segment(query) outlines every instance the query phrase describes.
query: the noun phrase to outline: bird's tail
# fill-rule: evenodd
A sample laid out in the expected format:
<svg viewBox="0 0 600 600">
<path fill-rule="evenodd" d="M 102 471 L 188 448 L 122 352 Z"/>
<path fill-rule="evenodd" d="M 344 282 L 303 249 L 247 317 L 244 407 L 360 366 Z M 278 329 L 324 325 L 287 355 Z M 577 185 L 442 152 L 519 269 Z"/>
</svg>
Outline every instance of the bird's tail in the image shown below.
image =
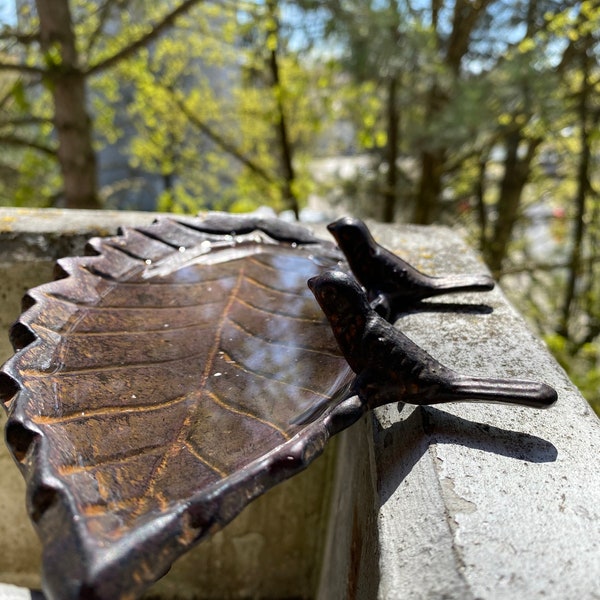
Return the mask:
<svg viewBox="0 0 600 600">
<path fill-rule="evenodd" d="M 494 279 L 487 275 L 450 275 L 446 276 L 431 278 L 431 292 L 428 296 L 435 296 L 448 293 L 469 292 L 480 292 L 489 291 L 494 288 Z"/>
<path fill-rule="evenodd" d="M 433 404 L 458 401 L 489 402 L 522 405 L 537 408 L 547 408 L 553 405 L 557 399 L 557 393 L 553 388 L 543 383 L 526 380 L 470 377 L 466 376 L 458 376 L 446 389 L 442 389 L 427 402 Z"/>
</svg>

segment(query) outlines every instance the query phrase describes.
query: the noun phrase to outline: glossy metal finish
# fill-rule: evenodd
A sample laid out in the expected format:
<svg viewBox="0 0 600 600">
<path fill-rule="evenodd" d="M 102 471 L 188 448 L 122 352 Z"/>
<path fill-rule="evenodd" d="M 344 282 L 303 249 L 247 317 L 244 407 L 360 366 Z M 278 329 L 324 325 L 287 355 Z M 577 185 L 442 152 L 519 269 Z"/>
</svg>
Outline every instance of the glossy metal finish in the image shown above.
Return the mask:
<svg viewBox="0 0 600 600">
<path fill-rule="evenodd" d="M 370 408 L 393 402 L 401 402 L 426 405 L 459 401 L 483 401 L 516 404 L 545 409 L 555 403 L 557 396 L 555 390 L 545 384 L 522 380 L 472 377 L 461 375 L 441 364 L 376 312 L 370 304 L 363 289 L 351 275 L 338 271 L 324 273 L 308 281 L 309 285 L 321 307 L 327 316 L 339 345 L 351 368 L 358 375 L 353 388 L 364 403 Z"/>
<path fill-rule="evenodd" d="M 344 217 L 328 225 L 328 229 L 337 241 L 346 258 L 355 277 L 367 290 L 368 297 L 376 311 L 388 320 L 394 321 L 400 314 L 421 300 L 450 293 L 490 291 L 494 286 L 494 280 L 487 275 L 447 275 L 440 277 L 433 277 L 420 272 L 404 260 L 375 242 L 367 227 L 361 220 L 351 217 Z"/>
<path fill-rule="evenodd" d="M 306 280 L 328 268 L 337 267 L 342 257 L 333 245 L 313 238 L 305 229 L 277 222 L 213 216 L 208 220 L 162 220 L 148 228 L 127 230 L 119 237 L 92 240 L 91 247 L 99 256 L 60 261 L 62 279 L 30 291 L 25 303 L 30 306 L 12 330 L 16 354 L 4 367 L 0 380 L 2 397 L 9 414 L 6 439 L 28 482 L 28 508 L 44 543 L 44 588 L 49 599 L 134 597 L 166 571 L 174 559 L 203 537 L 230 520 L 255 496 L 307 466 L 323 449 L 330 435 L 360 417 L 364 408 L 347 394 L 353 375 L 341 355 L 324 316 L 307 287 Z"/>
</svg>

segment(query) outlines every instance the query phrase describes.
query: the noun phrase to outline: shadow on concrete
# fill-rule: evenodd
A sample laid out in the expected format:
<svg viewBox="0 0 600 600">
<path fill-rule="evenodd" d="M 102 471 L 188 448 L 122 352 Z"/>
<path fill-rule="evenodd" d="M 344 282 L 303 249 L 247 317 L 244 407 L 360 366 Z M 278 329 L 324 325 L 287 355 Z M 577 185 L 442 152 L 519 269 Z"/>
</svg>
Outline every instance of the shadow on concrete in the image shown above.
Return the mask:
<svg viewBox="0 0 600 600">
<path fill-rule="evenodd" d="M 430 443 L 446 443 L 459 444 L 467 447 L 498 454 L 511 458 L 534 463 L 554 462 L 559 454 L 556 447 L 551 443 L 537 436 L 531 434 L 499 428 L 484 423 L 480 423 L 462 418 L 432 407 L 420 407 L 423 414 L 423 429 L 429 437 Z"/>
<path fill-rule="evenodd" d="M 378 421 L 375 415 L 375 421 L 380 452 L 378 472 L 382 501 L 386 501 L 428 450 L 431 444 L 453 444 L 497 454 L 518 460 L 534 463 L 555 462 L 559 453 L 553 444 L 535 435 L 496 427 L 462 418 L 429 406 L 417 406 L 402 420 L 385 429 L 377 425 Z M 401 413 L 404 405 L 398 405 Z"/>
<path fill-rule="evenodd" d="M 467 314 L 480 315 L 493 313 L 494 310 L 492 306 L 480 303 L 465 303 L 445 302 L 421 301 L 411 306 L 410 310 L 396 315 L 399 320 L 405 315 L 435 312 L 440 313 Z"/>
</svg>

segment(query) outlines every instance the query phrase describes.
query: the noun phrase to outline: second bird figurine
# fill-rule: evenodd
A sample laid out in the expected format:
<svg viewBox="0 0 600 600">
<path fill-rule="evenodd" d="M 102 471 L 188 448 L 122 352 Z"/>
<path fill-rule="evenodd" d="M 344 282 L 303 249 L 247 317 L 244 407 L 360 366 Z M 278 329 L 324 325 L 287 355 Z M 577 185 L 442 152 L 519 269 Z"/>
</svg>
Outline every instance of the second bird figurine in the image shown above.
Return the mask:
<svg viewBox="0 0 600 600">
<path fill-rule="evenodd" d="M 370 304 L 364 291 L 357 281 L 348 274 L 336 271 L 329 271 L 309 280 L 308 285 L 329 321 L 339 347 L 351 368 L 357 375 L 353 390 L 369 408 L 395 402 L 429 405 L 457 401 L 478 401 L 516 404 L 539 408 L 548 408 L 557 400 L 556 391 L 548 385 L 527 380 L 475 377 L 462 375 L 443 365 L 378 314 Z"/>
<path fill-rule="evenodd" d="M 354 275 L 367 291 L 369 300 L 377 312 L 385 318 L 391 321 L 412 305 L 424 299 L 449 293 L 490 291 L 494 286 L 494 280 L 488 275 L 453 275 L 434 277 L 424 274 L 405 261 L 377 243 L 362 220 L 351 217 L 343 217 L 328 225 L 328 229 L 334 237 L 345 256 Z"/>
</svg>

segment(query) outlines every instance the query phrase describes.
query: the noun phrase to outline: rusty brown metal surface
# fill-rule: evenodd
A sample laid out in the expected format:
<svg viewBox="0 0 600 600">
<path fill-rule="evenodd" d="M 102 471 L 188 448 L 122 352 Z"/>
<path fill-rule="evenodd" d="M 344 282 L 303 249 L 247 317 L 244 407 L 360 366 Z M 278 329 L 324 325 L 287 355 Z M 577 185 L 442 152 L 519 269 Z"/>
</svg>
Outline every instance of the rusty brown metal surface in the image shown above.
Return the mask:
<svg viewBox="0 0 600 600">
<path fill-rule="evenodd" d="M 371 408 L 400 401 L 405 403 L 427 405 L 461 401 L 490 402 L 520 405 L 536 408 L 548 408 L 557 401 L 557 393 L 553 388 L 541 382 L 515 379 L 476 377 L 461 374 L 443 365 L 380 315 L 369 301 L 366 292 L 352 275 L 341 271 L 329 271 L 310 279 L 308 284 L 330 322 L 333 332 L 348 363 L 357 376 L 352 388 L 365 405 Z"/>
<path fill-rule="evenodd" d="M 334 237 L 345 256 L 354 276 L 364 287 L 372 307 L 388 321 L 395 321 L 401 313 L 412 308 L 423 300 L 447 294 L 465 292 L 484 292 L 493 289 L 495 284 L 492 278 L 485 274 L 446 274 L 442 276 L 433 277 L 419 271 L 409 263 L 380 245 L 375 241 L 365 223 L 355 217 L 343 217 L 328 225 L 328 229 Z"/>
<path fill-rule="evenodd" d="M 28 308 L 11 333 L 17 353 L 4 367 L 0 380 L 3 401 L 8 411 L 7 441 L 27 480 L 29 510 L 44 544 L 44 587 L 49 598 L 133 598 L 166 571 L 174 559 L 207 534 L 231 520 L 248 502 L 271 486 L 301 470 L 321 452 L 330 434 L 356 420 L 364 410 L 355 399 L 344 402 L 352 375 L 319 308 L 306 285 L 307 279 L 340 263 L 341 257 L 334 246 L 311 237 L 304 229 L 275 222 L 224 217 L 206 220 L 162 220 L 147 229 L 127 229 L 122 236 L 91 241 L 97 256 L 60 260 L 60 279 L 31 291 L 25 301 Z"/>
</svg>

